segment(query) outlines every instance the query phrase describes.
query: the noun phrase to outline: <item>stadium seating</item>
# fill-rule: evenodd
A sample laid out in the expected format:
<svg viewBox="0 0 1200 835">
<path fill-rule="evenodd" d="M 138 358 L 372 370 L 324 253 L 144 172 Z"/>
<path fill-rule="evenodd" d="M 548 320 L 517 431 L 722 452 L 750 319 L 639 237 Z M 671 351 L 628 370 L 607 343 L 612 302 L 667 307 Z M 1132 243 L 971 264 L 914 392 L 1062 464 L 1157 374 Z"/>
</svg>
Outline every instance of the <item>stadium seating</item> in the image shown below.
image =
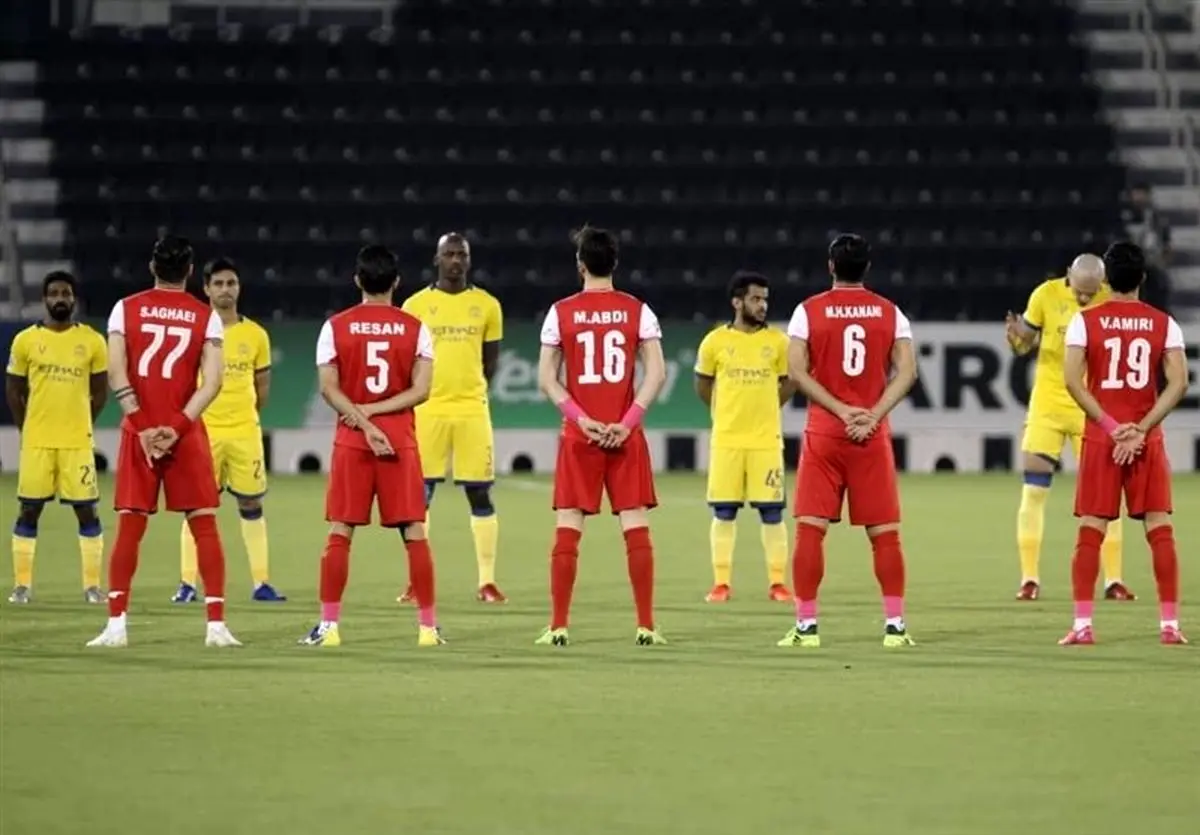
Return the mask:
<svg viewBox="0 0 1200 835">
<path fill-rule="evenodd" d="M 113 297 L 143 280 L 148 243 L 163 226 L 193 237 L 202 255 L 228 253 L 243 262 L 251 279 L 249 307 L 292 315 L 317 313 L 345 301 L 353 251 L 364 241 L 382 240 L 401 251 L 414 282 L 427 265 L 439 233 L 465 230 L 475 245 L 477 276 L 497 290 L 513 313 L 533 313 L 575 282 L 568 230 L 585 221 L 622 231 L 624 280 L 669 316 L 713 315 L 727 309 L 718 289 L 741 266 L 776 277 L 784 301 L 824 284 L 824 244 L 833 231 L 862 231 L 877 245 L 875 281 L 921 319 L 991 317 L 1020 302 L 1028 285 L 1117 228 L 1115 199 L 1124 182 L 1066 7 L 1046 0 L 805 1 L 642 0 L 636 18 L 618 11 L 614 0 L 444 0 L 400 7 L 395 30 L 175 26 L 169 30 L 87 30 L 54 48 L 42 82 L 74 260 L 86 274 L 111 272 Z"/>
</svg>

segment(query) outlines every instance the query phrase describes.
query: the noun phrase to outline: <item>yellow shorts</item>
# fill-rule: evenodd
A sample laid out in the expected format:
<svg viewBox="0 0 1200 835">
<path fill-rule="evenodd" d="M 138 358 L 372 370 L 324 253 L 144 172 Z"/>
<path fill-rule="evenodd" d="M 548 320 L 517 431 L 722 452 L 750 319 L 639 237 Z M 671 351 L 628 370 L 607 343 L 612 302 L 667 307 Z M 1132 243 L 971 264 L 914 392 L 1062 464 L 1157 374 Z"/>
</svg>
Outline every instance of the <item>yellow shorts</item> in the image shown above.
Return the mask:
<svg viewBox="0 0 1200 835">
<path fill-rule="evenodd" d="M 452 477 L 456 484 L 491 484 L 494 480 L 494 443 L 490 414 L 468 417 L 447 417 L 418 415 L 416 432 L 425 480 L 440 480 L 445 478 L 452 465 Z"/>
<path fill-rule="evenodd" d="M 753 506 L 785 505 L 783 457 L 782 450 L 763 450 L 728 448 L 713 448 L 710 453 L 707 489 L 707 501 L 711 504 L 749 504 Z"/>
<path fill-rule="evenodd" d="M 1030 413 L 1027 418 L 1021 446 L 1022 451 L 1057 461 L 1061 460 L 1064 446 L 1070 441 L 1077 461 L 1080 453 L 1082 436 L 1084 428 L 1084 419 L 1081 413 L 1071 414 L 1038 411 Z"/>
<path fill-rule="evenodd" d="M 264 448 L 261 434 L 229 436 L 215 435 L 210 433 L 209 438 L 217 484 L 219 488 L 238 498 L 260 498 L 267 493 Z"/>
<path fill-rule="evenodd" d="M 95 465 L 95 455 L 93 449 L 59 449 L 24 447 L 20 450 L 17 495 L 20 500 L 33 503 L 49 501 L 57 497 L 64 504 L 85 504 L 97 502 L 99 497 Z"/>
</svg>

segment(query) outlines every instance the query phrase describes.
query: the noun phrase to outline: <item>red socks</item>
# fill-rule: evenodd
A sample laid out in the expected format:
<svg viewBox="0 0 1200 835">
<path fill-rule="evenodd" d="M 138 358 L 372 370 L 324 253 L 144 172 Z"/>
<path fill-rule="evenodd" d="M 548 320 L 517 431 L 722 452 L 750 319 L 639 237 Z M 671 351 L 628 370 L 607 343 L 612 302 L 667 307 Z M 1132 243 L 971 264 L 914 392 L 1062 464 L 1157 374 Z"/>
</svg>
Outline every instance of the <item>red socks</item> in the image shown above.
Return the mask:
<svg viewBox="0 0 1200 835">
<path fill-rule="evenodd" d="M 427 539 L 406 540 L 405 545 L 408 557 L 410 576 L 410 582 L 419 610 L 432 612 L 435 605 L 435 576 L 431 549 Z M 423 625 L 434 626 L 435 622 Z"/>
<path fill-rule="evenodd" d="M 206 601 L 207 621 L 212 622 L 222 622 L 224 617 L 225 557 L 218 529 L 215 515 L 207 514 L 190 517 L 187 522 L 196 544 L 198 572 L 203 583 Z"/>
<path fill-rule="evenodd" d="M 626 547 L 628 573 L 634 596 L 638 627 L 650 630 L 654 629 L 653 599 L 654 585 L 654 557 L 649 528 L 641 527 L 623 531 Z"/>
<path fill-rule="evenodd" d="M 878 534 L 871 539 L 875 575 L 884 598 L 903 598 L 906 584 L 906 570 L 898 531 L 892 530 Z"/>
<path fill-rule="evenodd" d="M 551 556 L 551 581 L 552 617 L 550 625 L 552 629 L 567 628 L 572 595 L 577 573 L 579 546 L 582 532 L 572 528 L 558 527 L 555 532 L 555 538 Z"/>
<path fill-rule="evenodd" d="M 348 581 L 349 565 L 350 539 L 340 534 L 330 533 L 327 538 L 326 546 L 321 558 L 320 571 L 319 597 L 322 604 L 340 604 Z"/>
<path fill-rule="evenodd" d="M 792 574 L 794 594 L 796 599 L 804 601 L 816 601 L 825 568 L 825 557 L 823 547 L 826 530 L 818 526 L 802 523 L 797 524 L 793 555 Z"/>
<path fill-rule="evenodd" d="M 1176 546 L 1172 525 L 1163 525 L 1153 529 L 1147 533 L 1147 541 L 1151 550 L 1153 567 L 1160 603 L 1173 604 L 1178 602 L 1179 573 Z"/>
<path fill-rule="evenodd" d="M 1105 535 L 1105 531 L 1082 525 L 1078 532 L 1072 566 L 1073 599 L 1077 602 L 1094 600 L 1096 584 L 1099 578 L 1100 566 L 1100 551 Z"/>
<path fill-rule="evenodd" d="M 116 536 L 109 559 L 109 584 L 108 607 L 110 617 L 119 617 L 127 612 L 131 584 L 138 565 L 140 543 L 148 526 L 148 517 L 142 514 L 130 513 L 122 513 L 118 515 Z"/>
</svg>

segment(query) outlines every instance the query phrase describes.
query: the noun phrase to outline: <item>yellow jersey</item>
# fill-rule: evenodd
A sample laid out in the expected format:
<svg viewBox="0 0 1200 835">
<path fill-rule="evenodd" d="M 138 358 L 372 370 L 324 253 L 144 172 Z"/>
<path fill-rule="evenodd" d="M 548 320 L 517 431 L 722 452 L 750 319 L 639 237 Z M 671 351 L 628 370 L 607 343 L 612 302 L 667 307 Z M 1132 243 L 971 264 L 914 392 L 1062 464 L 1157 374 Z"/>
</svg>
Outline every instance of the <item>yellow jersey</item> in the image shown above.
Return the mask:
<svg viewBox="0 0 1200 835">
<path fill-rule="evenodd" d="M 781 405 L 779 399 L 779 380 L 787 375 L 788 338 L 785 333 L 769 326 L 754 332 L 744 332 L 723 324 L 709 332 L 699 345 L 694 373 L 714 380 L 711 413 L 713 426 L 712 445 L 718 448 L 777 449 L 782 447 Z"/>
<path fill-rule="evenodd" d="M 271 367 L 271 349 L 268 334 L 263 327 L 248 318 L 240 317 L 238 322 L 224 328 L 224 375 L 220 392 L 203 414 L 203 420 L 207 429 L 218 434 L 256 434 L 259 430 L 259 419 L 255 379 L 256 374 Z"/>
<path fill-rule="evenodd" d="M 38 323 L 19 332 L 12 342 L 7 374 L 27 379 L 29 393 L 21 436 L 22 447 L 58 449 L 91 449 L 93 445 L 90 377 L 107 371 L 107 343 L 100 333 L 86 325 L 77 323 L 62 331 L 55 331 Z"/>
<path fill-rule="evenodd" d="M 1038 330 L 1040 335 L 1033 387 L 1029 407 L 1030 412 L 1050 413 L 1061 412 L 1073 415 L 1082 411 L 1066 390 L 1064 371 L 1066 329 L 1073 316 L 1082 309 L 1066 278 L 1048 279 L 1033 290 L 1029 298 L 1023 317 L 1028 325 Z M 1092 307 L 1108 299 L 1110 295 L 1107 285 L 1103 285 L 1087 307 Z"/>
<path fill-rule="evenodd" d="M 427 415 L 445 417 L 484 415 L 488 410 L 488 385 L 484 375 L 482 352 L 484 342 L 499 342 L 503 336 L 503 320 L 501 307 L 497 299 L 481 287 L 470 286 L 458 293 L 449 293 L 431 286 L 416 292 L 404 302 L 402 309 L 418 318 L 431 332 L 434 345 L 433 379 L 429 400 L 417 409 Z"/>
</svg>

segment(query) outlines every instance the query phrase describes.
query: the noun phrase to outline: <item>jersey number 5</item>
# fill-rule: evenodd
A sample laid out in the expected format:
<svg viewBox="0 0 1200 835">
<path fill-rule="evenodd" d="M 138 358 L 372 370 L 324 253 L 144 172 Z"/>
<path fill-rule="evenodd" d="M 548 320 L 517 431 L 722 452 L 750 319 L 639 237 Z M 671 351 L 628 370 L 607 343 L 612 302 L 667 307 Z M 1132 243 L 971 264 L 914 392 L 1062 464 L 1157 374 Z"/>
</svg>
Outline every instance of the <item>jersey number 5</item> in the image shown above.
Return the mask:
<svg viewBox="0 0 1200 835">
<path fill-rule="evenodd" d="M 849 324 L 843 332 L 843 371 L 846 376 L 853 377 L 859 376 L 864 372 L 866 363 L 866 346 L 864 341 L 866 336 L 865 328 L 858 324 Z"/>
<path fill-rule="evenodd" d="M 583 348 L 583 370 L 577 381 L 582 384 L 597 384 L 602 382 L 619 383 L 625 379 L 626 369 L 626 357 L 623 349 L 626 341 L 624 334 L 619 331 L 606 331 L 600 336 L 601 366 L 597 370 L 597 333 L 589 331 L 584 331 L 577 334 L 576 340 Z"/>
<path fill-rule="evenodd" d="M 367 366 L 373 371 L 365 380 L 366 389 L 373 394 L 381 394 L 387 390 L 389 384 L 390 366 L 385 355 L 390 343 L 379 341 L 371 341 L 366 343 Z"/>
<path fill-rule="evenodd" d="M 1143 389 L 1149 384 L 1151 376 L 1150 362 L 1151 348 L 1150 344 L 1145 338 L 1136 338 L 1130 341 L 1125 356 L 1126 371 L 1123 376 L 1121 367 L 1122 341 L 1121 337 L 1112 337 L 1103 342 L 1108 355 L 1108 367 L 1106 377 L 1101 382 L 1101 388 L 1107 390 L 1123 389 L 1127 387 L 1131 389 Z"/>
<path fill-rule="evenodd" d="M 169 350 L 162 362 L 161 375 L 163 379 L 172 379 L 174 367 L 189 345 L 192 332 L 186 328 L 150 323 L 140 325 L 140 332 L 150 336 L 151 342 L 139 359 L 137 371 L 139 376 L 145 378 L 149 376 L 151 365 L 169 337 L 175 340 L 173 347 Z"/>
</svg>

